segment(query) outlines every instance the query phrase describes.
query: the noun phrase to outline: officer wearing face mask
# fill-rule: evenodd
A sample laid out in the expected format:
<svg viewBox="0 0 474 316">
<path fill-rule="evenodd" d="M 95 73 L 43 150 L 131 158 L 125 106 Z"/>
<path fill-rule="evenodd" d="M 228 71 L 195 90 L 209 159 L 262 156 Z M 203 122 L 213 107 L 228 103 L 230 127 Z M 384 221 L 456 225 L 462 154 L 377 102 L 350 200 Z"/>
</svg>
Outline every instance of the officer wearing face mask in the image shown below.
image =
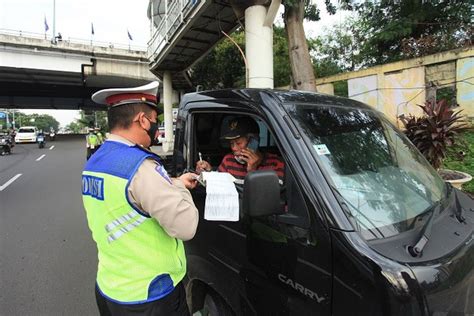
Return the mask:
<svg viewBox="0 0 474 316">
<path fill-rule="evenodd" d="M 96 301 L 101 315 L 189 315 L 182 280 L 186 272 L 186 258 L 182 242 L 193 238 L 196 231 L 199 217 L 189 190 L 196 186 L 195 174 L 187 173 L 177 178 L 170 178 L 161 163 L 159 157 L 148 149 L 155 141 L 158 128 L 157 116 L 162 111 L 157 105 L 158 82 L 153 82 L 147 85 L 135 88 L 102 90 L 91 96 L 94 102 L 108 106 L 109 137 L 86 164 L 82 176 L 82 190 L 83 202 L 92 236 L 97 245 L 98 253 L 98 268 L 96 282 Z"/>
</svg>

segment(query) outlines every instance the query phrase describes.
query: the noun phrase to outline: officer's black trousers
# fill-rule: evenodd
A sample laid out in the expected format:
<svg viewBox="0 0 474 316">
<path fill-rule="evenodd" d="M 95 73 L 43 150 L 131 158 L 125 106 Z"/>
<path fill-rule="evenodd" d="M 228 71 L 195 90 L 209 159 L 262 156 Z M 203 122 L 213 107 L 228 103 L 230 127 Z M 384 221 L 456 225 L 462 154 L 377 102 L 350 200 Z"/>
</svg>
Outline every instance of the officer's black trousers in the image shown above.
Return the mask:
<svg viewBox="0 0 474 316">
<path fill-rule="evenodd" d="M 163 298 L 155 301 L 143 304 L 122 305 L 110 301 L 106 299 L 101 295 L 96 286 L 95 294 L 98 307 L 101 316 L 124 316 L 135 315 L 133 316 L 142 315 L 150 316 L 159 315 L 182 316 L 190 316 L 186 301 L 186 296 L 183 284 L 180 282 L 170 294 Z"/>
</svg>

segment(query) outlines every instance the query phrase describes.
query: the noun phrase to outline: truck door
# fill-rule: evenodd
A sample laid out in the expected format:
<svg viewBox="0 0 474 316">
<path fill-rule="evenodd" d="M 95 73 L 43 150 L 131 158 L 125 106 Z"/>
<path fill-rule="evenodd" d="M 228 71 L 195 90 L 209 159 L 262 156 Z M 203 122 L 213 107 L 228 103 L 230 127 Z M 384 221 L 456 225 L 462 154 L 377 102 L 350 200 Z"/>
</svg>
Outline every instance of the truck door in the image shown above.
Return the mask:
<svg viewBox="0 0 474 316">
<path fill-rule="evenodd" d="M 193 273 L 206 282 L 213 283 L 209 285 L 228 302 L 234 299 L 228 296 L 236 296 L 239 303 L 238 296 L 242 294 L 241 268 L 246 265 L 247 260 L 245 222 L 241 220 L 235 222 L 225 221 L 209 221 L 204 219 L 206 195 L 206 188 L 200 185 L 190 192 L 199 213 L 199 223 L 195 237 L 186 243 L 186 252 L 188 259 L 188 274 Z M 188 133 L 187 138 L 184 142 L 183 151 L 187 161 L 187 167 L 192 170 L 200 156 L 211 164 L 215 170 L 226 153 L 230 152 L 228 146 L 223 146 L 219 139 L 221 123 L 225 114 L 220 112 L 218 108 L 209 108 L 213 111 L 208 110 L 204 113 L 200 112 L 190 113 L 186 121 Z M 203 259 L 213 265 L 210 272 L 203 276 L 202 265 L 203 260 L 193 261 L 194 258 Z M 241 313 L 247 315 L 253 313 L 245 308 L 249 304 L 243 303 Z"/>
<path fill-rule="evenodd" d="M 252 218 L 240 211 L 240 220 L 236 222 L 208 221 L 203 219 L 206 195 L 206 189 L 200 186 L 190 192 L 200 214 L 200 221 L 195 238 L 187 243 L 187 256 L 204 256 L 217 265 L 213 275 L 222 275 L 226 279 L 218 281 L 226 287 L 235 289 L 232 294 L 241 296 L 252 305 L 244 314 L 275 315 L 329 315 L 331 305 L 331 289 L 332 271 L 331 246 L 328 231 L 321 219 L 316 216 L 315 207 L 308 199 L 290 166 L 285 160 L 285 174 L 281 197 L 281 205 L 286 214 L 261 218 Z M 230 149 L 222 147 L 218 140 L 221 124 L 225 116 L 231 113 L 207 109 L 207 112 L 190 113 L 186 120 L 189 133 L 183 147 L 183 153 L 186 158 L 188 167 L 192 168 L 199 157 L 198 153 L 215 168 Z M 260 150 L 269 152 L 278 150 L 275 140 L 263 121 L 257 119 L 260 129 Z"/>
<path fill-rule="evenodd" d="M 265 218 L 248 218 L 247 235 L 247 253 L 249 265 L 243 269 L 243 275 L 247 285 L 247 295 L 256 307 L 259 314 L 292 315 L 329 315 L 331 304 L 331 283 L 332 277 L 331 260 L 331 247 L 328 230 L 315 215 L 314 206 L 307 201 L 292 172 L 290 167 L 286 165 L 284 190 L 282 194 L 283 202 L 286 213 L 282 215 Z"/>
</svg>

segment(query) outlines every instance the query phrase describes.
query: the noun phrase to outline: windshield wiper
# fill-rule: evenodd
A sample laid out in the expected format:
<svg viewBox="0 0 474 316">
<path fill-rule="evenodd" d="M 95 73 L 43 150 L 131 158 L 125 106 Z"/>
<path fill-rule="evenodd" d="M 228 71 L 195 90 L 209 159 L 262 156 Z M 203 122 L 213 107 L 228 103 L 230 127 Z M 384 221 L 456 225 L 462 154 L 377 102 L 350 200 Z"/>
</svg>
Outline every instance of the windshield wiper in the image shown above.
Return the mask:
<svg viewBox="0 0 474 316">
<path fill-rule="evenodd" d="M 407 247 L 408 252 L 414 257 L 421 257 L 423 250 L 430 238 L 433 222 L 437 214 L 445 200 L 449 199 L 450 195 L 453 193 L 453 189 L 449 183 L 446 183 L 446 194 L 445 199 L 442 199 L 434 204 L 431 208 L 432 212 L 430 217 L 424 226 L 420 235 L 420 237 L 415 245 Z M 459 201 L 459 198 L 456 191 L 454 193 L 455 204 L 454 209 L 454 214 L 457 220 L 461 223 L 465 222 L 465 218 L 463 215 L 464 210 Z"/>
<path fill-rule="evenodd" d="M 423 227 L 421 231 L 420 237 L 419 237 L 417 242 L 412 246 L 407 246 L 407 252 L 414 257 L 421 257 L 424 248 L 428 242 L 431 236 L 432 227 L 434 219 L 438 212 L 436 211 L 440 209 L 442 199 L 434 204 L 431 208 L 432 212 L 430 217 Z"/>
<path fill-rule="evenodd" d="M 466 220 L 464 216 L 463 217 L 464 211 L 464 209 L 460 203 L 457 191 L 455 191 L 454 194 L 455 203 L 454 210 L 454 214 L 456 218 L 460 223 L 464 223 Z M 448 188 L 448 190 L 453 191 L 453 189 L 450 184 L 446 183 Z"/>
</svg>

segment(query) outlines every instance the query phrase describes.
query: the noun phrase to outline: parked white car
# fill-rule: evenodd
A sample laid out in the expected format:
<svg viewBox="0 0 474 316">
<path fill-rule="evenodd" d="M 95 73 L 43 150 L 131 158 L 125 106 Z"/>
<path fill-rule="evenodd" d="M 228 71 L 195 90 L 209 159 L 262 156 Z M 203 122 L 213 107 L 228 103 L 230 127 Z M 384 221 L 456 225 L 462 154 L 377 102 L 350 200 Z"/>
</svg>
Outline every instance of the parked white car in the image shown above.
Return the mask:
<svg viewBox="0 0 474 316">
<path fill-rule="evenodd" d="M 15 142 L 17 143 L 36 142 L 37 138 L 38 130 L 35 126 L 22 126 L 24 127 L 20 127 L 15 137 Z"/>
<path fill-rule="evenodd" d="M 159 129 L 157 139 L 159 145 L 161 145 L 165 139 L 165 134 L 164 127 L 159 127 Z"/>
</svg>

